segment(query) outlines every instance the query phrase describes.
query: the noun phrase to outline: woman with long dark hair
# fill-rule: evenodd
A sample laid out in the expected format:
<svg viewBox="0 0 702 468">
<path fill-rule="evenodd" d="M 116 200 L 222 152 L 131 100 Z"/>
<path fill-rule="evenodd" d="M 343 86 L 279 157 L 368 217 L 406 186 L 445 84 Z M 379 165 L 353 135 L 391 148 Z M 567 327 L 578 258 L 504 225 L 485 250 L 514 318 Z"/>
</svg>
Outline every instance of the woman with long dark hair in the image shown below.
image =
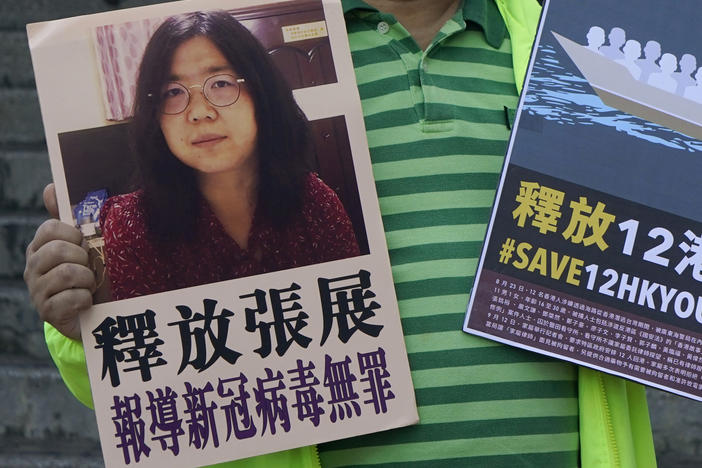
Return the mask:
<svg viewBox="0 0 702 468">
<path fill-rule="evenodd" d="M 130 140 L 139 171 L 140 190 L 108 199 L 101 212 L 101 225 L 105 242 L 105 258 L 114 300 L 350 257 L 360 254 L 350 221 L 335 193 L 305 167 L 310 149 L 306 119 L 286 83 L 254 36 L 227 12 L 195 12 L 169 18 L 156 30 L 145 50 L 138 76 L 133 119 L 130 124 Z"/>
</svg>

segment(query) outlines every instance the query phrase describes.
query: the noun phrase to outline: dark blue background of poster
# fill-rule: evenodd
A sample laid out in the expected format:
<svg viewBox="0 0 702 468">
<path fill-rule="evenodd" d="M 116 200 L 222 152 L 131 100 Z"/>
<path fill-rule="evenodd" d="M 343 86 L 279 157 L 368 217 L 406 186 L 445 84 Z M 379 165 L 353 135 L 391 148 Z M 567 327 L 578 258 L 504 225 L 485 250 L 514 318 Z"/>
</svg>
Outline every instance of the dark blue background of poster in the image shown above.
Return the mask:
<svg viewBox="0 0 702 468">
<path fill-rule="evenodd" d="M 702 220 L 702 151 L 672 148 L 634 137 L 613 127 L 598 125 L 563 125 L 522 111 L 510 163 L 515 164 L 598 190 L 695 220 Z M 625 29 L 627 37 L 638 40 L 643 47 L 648 40 L 657 40 L 661 45 L 662 53 L 671 52 L 679 59 L 685 52 L 697 56 L 699 68 L 702 63 L 702 42 L 698 39 L 700 5 L 698 0 L 676 0 L 672 2 L 645 0 L 619 0 L 614 2 L 602 0 L 550 0 L 541 38 L 542 43 L 551 45 L 556 51 L 561 65 L 577 76 L 582 76 L 550 32 L 555 31 L 581 44 L 586 44 L 585 38 L 590 26 L 599 25 L 607 34 L 614 25 Z M 660 15 L 660 8 L 666 8 L 666 15 Z M 673 24 L 670 18 L 679 18 Z"/>
</svg>

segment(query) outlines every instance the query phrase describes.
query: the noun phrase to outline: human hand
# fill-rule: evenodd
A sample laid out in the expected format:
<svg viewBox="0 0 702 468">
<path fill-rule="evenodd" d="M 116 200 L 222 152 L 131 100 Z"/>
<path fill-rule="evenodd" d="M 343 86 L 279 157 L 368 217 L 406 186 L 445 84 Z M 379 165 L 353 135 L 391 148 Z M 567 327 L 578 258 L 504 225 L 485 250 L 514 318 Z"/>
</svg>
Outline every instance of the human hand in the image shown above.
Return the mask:
<svg viewBox="0 0 702 468">
<path fill-rule="evenodd" d="M 81 232 L 76 228 L 58 220 L 58 209 L 54 184 L 50 184 L 45 187 L 43 194 L 44 204 L 52 218 L 41 224 L 27 248 L 24 278 L 27 285 L 32 303 L 37 310 L 41 319 L 48 322 L 68 338 L 80 339 L 79 313 L 92 306 L 96 283 L 94 273 L 89 267 L 88 249 L 84 242 Z"/>
</svg>

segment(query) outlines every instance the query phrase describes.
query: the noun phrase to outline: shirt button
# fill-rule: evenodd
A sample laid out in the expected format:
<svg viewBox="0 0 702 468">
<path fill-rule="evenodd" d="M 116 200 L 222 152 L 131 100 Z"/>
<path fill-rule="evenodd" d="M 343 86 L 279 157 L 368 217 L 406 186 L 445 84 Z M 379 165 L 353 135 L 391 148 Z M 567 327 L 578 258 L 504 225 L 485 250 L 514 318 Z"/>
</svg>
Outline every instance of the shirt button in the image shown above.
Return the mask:
<svg viewBox="0 0 702 468">
<path fill-rule="evenodd" d="M 383 21 L 382 21 L 378 23 L 377 28 L 378 33 L 382 34 L 383 35 L 388 33 L 390 28 L 387 22 Z"/>
</svg>

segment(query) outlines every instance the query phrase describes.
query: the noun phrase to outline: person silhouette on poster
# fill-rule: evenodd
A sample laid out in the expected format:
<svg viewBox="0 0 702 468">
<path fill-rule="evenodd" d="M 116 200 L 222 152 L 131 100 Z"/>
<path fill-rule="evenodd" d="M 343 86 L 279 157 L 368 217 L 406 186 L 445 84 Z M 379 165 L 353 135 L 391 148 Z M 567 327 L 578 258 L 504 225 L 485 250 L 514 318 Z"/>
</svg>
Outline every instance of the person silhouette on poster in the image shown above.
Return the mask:
<svg viewBox="0 0 702 468">
<path fill-rule="evenodd" d="M 592 26 L 589 30 L 586 37 L 588 42 L 587 48 L 595 52 L 600 53 L 599 48 L 604 44 L 605 40 L 605 33 L 604 29 L 598 26 Z"/>
<path fill-rule="evenodd" d="M 601 54 L 613 60 L 621 59 L 624 58 L 624 54 L 621 49 L 625 42 L 626 38 L 626 33 L 622 28 L 614 27 L 611 30 L 608 36 L 609 44 L 601 47 L 599 50 Z"/>
<path fill-rule="evenodd" d="M 641 75 L 639 79 L 644 82 L 648 82 L 649 74 L 660 72 L 660 68 L 656 62 L 659 58 L 661 54 L 661 46 L 657 41 L 649 40 L 644 47 L 644 58 L 636 61 L 636 63 L 641 69 Z"/>
<path fill-rule="evenodd" d="M 641 75 L 641 69 L 636 62 L 639 58 L 641 54 L 641 46 L 639 42 L 635 40 L 627 40 L 623 48 L 624 58 L 615 61 L 625 66 L 634 78 L 638 80 Z"/>
<path fill-rule="evenodd" d="M 702 104 L 702 66 L 697 71 L 695 75 L 696 84 L 694 85 L 688 86 L 685 90 L 683 95 L 685 98 L 696 102 Z"/>
<path fill-rule="evenodd" d="M 696 85 L 695 79 L 691 76 L 697 67 L 696 57 L 694 55 L 685 53 L 681 58 L 679 62 L 680 71 L 672 74 L 677 83 L 676 93 L 682 97 L 687 87 Z"/>
<path fill-rule="evenodd" d="M 648 83 L 649 84 L 663 90 L 664 90 L 674 94 L 678 84 L 672 75 L 677 67 L 677 59 L 674 54 L 666 53 L 661 57 L 660 62 L 661 71 L 657 73 L 653 73 L 649 76 Z"/>
</svg>

